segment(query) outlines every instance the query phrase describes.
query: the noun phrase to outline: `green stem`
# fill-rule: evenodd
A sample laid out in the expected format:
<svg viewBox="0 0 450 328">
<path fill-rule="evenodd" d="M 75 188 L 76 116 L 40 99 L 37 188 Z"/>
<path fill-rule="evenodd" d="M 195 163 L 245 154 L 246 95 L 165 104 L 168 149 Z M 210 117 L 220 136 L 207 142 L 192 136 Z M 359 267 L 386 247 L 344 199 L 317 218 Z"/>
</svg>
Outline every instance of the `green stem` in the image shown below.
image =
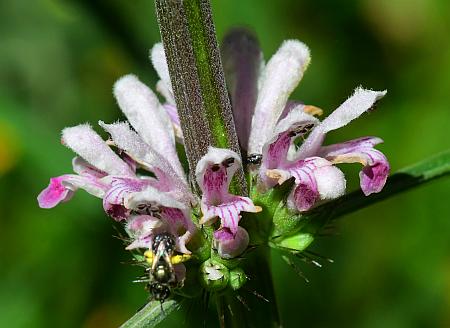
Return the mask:
<svg viewBox="0 0 450 328">
<path fill-rule="evenodd" d="M 209 146 L 231 149 L 240 154 L 239 146 L 234 124 L 230 101 L 227 92 L 218 44 L 216 39 L 210 4 L 208 0 L 155 0 L 158 19 L 172 83 L 174 93 L 184 137 L 184 141 L 192 178 L 194 178 L 195 167 L 202 156 L 206 154 Z M 238 182 L 233 185 L 234 192 L 241 194 L 246 194 L 246 188 L 243 170 L 239 171 L 236 176 Z"/>
</svg>

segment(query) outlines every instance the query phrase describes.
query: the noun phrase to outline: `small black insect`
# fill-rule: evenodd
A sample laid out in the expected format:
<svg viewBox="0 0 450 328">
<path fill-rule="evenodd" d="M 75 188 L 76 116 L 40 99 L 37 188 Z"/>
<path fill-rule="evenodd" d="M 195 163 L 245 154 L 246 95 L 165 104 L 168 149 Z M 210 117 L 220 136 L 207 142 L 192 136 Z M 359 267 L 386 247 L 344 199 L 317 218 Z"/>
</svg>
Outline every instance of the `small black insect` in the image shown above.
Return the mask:
<svg viewBox="0 0 450 328">
<path fill-rule="evenodd" d="M 174 236 L 168 233 L 162 233 L 155 236 L 153 242 L 151 249 L 151 253 L 146 252 L 147 261 L 152 263 L 149 272 L 149 281 L 148 288 L 154 299 L 163 302 L 171 295 L 171 288 L 176 287 L 177 283 L 176 277 L 172 262 L 172 258 L 176 245 Z"/>
<path fill-rule="evenodd" d="M 251 154 L 247 156 L 247 162 L 248 164 L 257 165 L 261 164 L 262 159 L 262 155 L 260 154 Z"/>
</svg>

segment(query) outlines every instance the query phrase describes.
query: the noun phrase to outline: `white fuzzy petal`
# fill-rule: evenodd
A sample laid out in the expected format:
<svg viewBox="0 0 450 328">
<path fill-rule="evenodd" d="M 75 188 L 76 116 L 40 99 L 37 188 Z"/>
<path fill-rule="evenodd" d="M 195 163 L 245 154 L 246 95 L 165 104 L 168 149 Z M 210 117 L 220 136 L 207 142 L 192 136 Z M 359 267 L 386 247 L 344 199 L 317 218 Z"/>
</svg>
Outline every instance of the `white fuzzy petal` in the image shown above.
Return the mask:
<svg viewBox="0 0 450 328">
<path fill-rule="evenodd" d="M 160 205 L 165 207 L 182 209 L 186 209 L 186 206 L 165 193 L 158 190 L 150 186 L 144 190 L 140 192 L 133 193 L 126 197 L 124 201 L 124 206 L 129 209 L 135 209 L 138 205 L 143 204 L 147 204 L 151 203 Z"/>
<path fill-rule="evenodd" d="M 128 165 L 115 154 L 98 134 L 87 123 L 73 127 L 65 128 L 62 132 L 62 142 L 93 166 L 102 171 L 112 175 L 130 175 L 132 173 Z"/>
<path fill-rule="evenodd" d="M 330 165 L 321 167 L 314 171 L 314 176 L 316 180 L 317 188 L 320 195 L 320 200 L 329 200 L 337 198 L 345 194 L 346 185 L 346 181 L 344 175 L 341 170 L 334 166 Z"/>
<path fill-rule="evenodd" d="M 112 139 L 116 146 L 123 150 L 130 155 L 133 159 L 142 164 L 149 167 L 154 167 L 157 160 L 156 156 L 152 148 L 142 140 L 142 138 L 135 132 L 131 130 L 128 123 L 124 122 L 119 122 L 111 124 L 107 124 L 100 120 L 98 124 L 110 134 Z"/>
<path fill-rule="evenodd" d="M 363 89 L 359 87 L 355 89 L 355 93 L 333 112 L 314 129 L 302 145 L 295 156 L 296 159 L 303 159 L 311 156 L 315 156 L 319 151 L 327 132 L 337 129 L 346 125 L 353 120 L 357 118 L 372 107 L 376 101 L 382 98 L 388 91 L 375 91 Z"/>
<path fill-rule="evenodd" d="M 164 155 L 167 159 L 174 167 L 178 173 L 182 174 L 182 169 L 176 152 L 174 134 L 171 122 L 169 117 L 156 96 L 146 85 L 139 81 L 137 77 L 133 75 L 127 75 L 118 80 L 115 84 L 114 89 L 114 94 L 120 107 L 134 128 L 146 143 L 159 153 Z"/>
<path fill-rule="evenodd" d="M 321 124 L 321 128 L 324 133 L 337 129 L 346 125 L 353 120 L 357 118 L 372 107 L 376 101 L 382 98 L 388 91 L 375 91 L 363 89 L 359 87 L 353 92 L 355 93 L 326 118 Z"/>
<path fill-rule="evenodd" d="M 264 145 L 270 137 L 277 122 L 285 106 L 289 96 L 301 80 L 302 76 L 310 61 L 310 55 L 308 47 L 299 41 L 295 40 L 287 40 L 282 45 L 277 52 L 269 61 L 266 65 L 259 81 L 259 88 L 258 97 L 253 118 L 248 150 L 250 154 L 255 153 L 260 154 Z"/>
<path fill-rule="evenodd" d="M 169 73 L 168 66 L 164 50 L 163 43 L 156 43 L 153 47 L 151 51 L 151 61 L 161 80 L 170 91 L 173 92 L 172 86 Z"/>
</svg>

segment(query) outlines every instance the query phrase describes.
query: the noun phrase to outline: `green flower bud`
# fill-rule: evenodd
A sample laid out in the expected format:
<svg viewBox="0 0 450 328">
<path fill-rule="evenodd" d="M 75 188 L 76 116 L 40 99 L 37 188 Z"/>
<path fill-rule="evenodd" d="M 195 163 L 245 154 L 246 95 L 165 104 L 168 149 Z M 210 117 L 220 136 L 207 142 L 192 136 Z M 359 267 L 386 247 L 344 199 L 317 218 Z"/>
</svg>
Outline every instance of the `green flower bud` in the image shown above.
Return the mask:
<svg viewBox="0 0 450 328">
<path fill-rule="evenodd" d="M 237 290 L 241 288 L 247 281 L 247 277 L 243 269 L 239 268 L 236 268 L 230 271 L 230 273 L 229 285 L 233 290 Z"/>
<path fill-rule="evenodd" d="M 229 281 L 230 275 L 228 268 L 224 265 L 216 261 L 209 259 L 203 263 L 200 267 L 200 282 L 204 288 L 210 291 L 219 291 L 223 289 L 227 286 Z"/>
</svg>

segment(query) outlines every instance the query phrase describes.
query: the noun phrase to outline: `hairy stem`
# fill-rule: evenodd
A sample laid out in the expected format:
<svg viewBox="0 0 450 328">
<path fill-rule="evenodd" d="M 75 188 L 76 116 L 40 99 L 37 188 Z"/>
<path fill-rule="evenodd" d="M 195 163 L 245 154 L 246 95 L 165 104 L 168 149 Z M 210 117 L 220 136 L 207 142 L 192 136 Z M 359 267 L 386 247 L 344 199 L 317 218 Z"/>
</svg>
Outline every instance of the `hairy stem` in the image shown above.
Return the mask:
<svg viewBox="0 0 450 328">
<path fill-rule="evenodd" d="M 174 93 L 184 137 L 185 146 L 192 178 L 198 161 L 207 151 L 209 146 L 231 149 L 240 154 L 239 146 L 233 120 L 231 105 L 226 87 L 222 65 L 213 22 L 209 0 L 155 0 L 158 19 L 163 43 L 166 55 Z M 236 176 L 238 182 L 234 184 L 233 191 L 242 194 L 246 194 L 246 186 L 242 169 Z"/>
</svg>

